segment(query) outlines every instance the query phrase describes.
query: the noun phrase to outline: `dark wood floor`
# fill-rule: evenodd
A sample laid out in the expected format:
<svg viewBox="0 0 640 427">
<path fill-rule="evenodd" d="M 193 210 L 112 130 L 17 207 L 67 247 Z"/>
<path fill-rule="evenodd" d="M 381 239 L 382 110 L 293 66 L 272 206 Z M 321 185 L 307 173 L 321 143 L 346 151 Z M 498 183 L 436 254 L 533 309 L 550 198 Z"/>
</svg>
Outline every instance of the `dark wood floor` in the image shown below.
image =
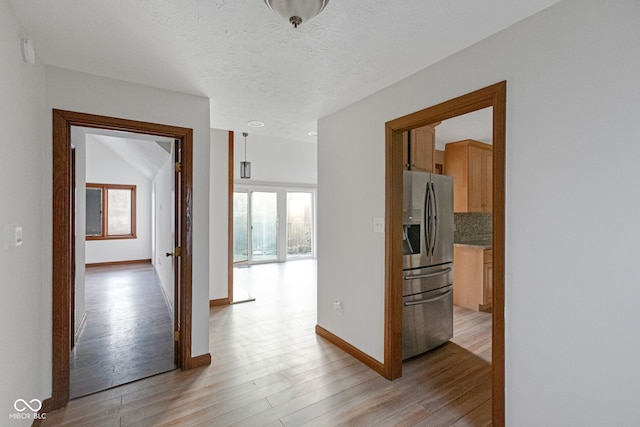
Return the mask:
<svg viewBox="0 0 640 427">
<path fill-rule="evenodd" d="M 173 361 L 174 351 L 172 318 L 162 290 L 159 278 L 151 264 L 136 264 L 126 266 L 92 267 L 86 269 L 85 292 L 85 302 L 86 320 L 71 356 L 71 397 L 75 398 L 170 370 L 175 368 Z"/>
<path fill-rule="evenodd" d="M 250 282 L 255 302 L 213 308 L 210 312 L 210 348 L 213 360 L 211 366 L 184 372 L 176 370 L 72 401 L 67 408 L 48 414 L 45 425 L 145 426 L 167 425 L 184 426 L 355 426 L 490 426 L 490 315 L 455 307 L 454 340 L 428 353 L 405 362 L 403 378 L 393 381 L 387 380 L 315 334 L 316 312 L 315 260 L 306 260 L 280 264 L 262 265 L 236 271 L 236 281 Z"/>
</svg>

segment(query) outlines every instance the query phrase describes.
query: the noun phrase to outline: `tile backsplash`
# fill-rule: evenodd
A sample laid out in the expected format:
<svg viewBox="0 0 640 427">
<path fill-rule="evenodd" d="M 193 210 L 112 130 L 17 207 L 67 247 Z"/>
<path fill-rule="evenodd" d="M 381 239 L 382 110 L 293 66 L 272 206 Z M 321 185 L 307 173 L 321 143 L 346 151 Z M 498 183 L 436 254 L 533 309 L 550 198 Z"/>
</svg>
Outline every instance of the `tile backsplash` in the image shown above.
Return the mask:
<svg viewBox="0 0 640 427">
<path fill-rule="evenodd" d="M 461 241 L 474 238 L 490 238 L 492 234 L 492 213 L 454 213 L 454 222 L 455 226 L 454 237 L 454 241 Z"/>
</svg>

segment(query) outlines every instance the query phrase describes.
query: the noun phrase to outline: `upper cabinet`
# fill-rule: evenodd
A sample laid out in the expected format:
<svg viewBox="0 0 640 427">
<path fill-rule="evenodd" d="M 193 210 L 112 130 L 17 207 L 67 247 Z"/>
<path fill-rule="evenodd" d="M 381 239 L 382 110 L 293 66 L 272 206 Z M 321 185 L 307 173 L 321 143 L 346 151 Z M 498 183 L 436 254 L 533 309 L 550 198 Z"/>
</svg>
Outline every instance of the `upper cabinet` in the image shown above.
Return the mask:
<svg viewBox="0 0 640 427">
<path fill-rule="evenodd" d="M 493 146 L 473 140 L 464 140 L 458 142 L 450 143 L 445 146 L 444 173 L 454 178 L 454 212 L 492 212 L 493 166 Z"/>
<path fill-rule="evenodd" d="M 403 134 L 403 148 L 404 170 L 410 170 L 431 173 L 435 172 L 435 127 L 432 125 L 409 130 Z"/>
</svg>

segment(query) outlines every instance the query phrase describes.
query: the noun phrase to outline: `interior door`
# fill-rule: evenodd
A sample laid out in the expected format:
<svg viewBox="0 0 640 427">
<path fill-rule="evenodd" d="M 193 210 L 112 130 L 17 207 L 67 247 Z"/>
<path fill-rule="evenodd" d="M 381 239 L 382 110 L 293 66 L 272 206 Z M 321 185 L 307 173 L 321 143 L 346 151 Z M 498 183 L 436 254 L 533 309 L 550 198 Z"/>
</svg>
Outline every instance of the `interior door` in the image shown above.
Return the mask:
<svg viewBox="0 0 640 427">
<path fill-rule="evenodd" d="M 70 238 L 71 242 L 71 281 L 72 285 L 70 291 L 70 332 L 69 336 L 71 349 L 75 348 L 75 342 L 76 320 L 75 318 L 76 296 L 76 234 L 75 230 L 76 224 L 76 193 L 77 189 L 76 176 L 76 148 L 72 146 L 71 153 L 71 187 L 70 191 L 71 197 L 70 207 L 71 223 L 71 234 Z"/>
<path fill-rule="evenodd" d="M 180 140 L 176 139 L 173 147 L 175 166 L 174 170 L 173 203 L 173 220 L 174 228 L 173 233 L 174 249 L 172 253 L 174 280 L 174 362 L 175 366 L 181 366 L 181 353 L 180 349 L 181 331 L 180 317 L 181 317 L 180 306 L 180 281 L 182 264 L 181 261 L 181 249 L 182 245 L 181 238 L 181 187 L 180 183 L 181 175 L 182 145 Z"/>
</svg>

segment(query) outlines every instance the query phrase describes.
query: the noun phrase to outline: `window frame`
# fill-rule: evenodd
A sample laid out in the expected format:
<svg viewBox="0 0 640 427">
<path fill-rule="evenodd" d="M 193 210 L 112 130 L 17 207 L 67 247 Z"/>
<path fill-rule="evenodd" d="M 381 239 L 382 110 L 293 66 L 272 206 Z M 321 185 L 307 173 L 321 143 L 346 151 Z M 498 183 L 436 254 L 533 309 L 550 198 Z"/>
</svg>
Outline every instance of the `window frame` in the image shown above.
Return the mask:
<svg viewBox="0 0 640 427">
<path fill-rule="evenodd" d="M 85 232 L 85 240 L 109 240 L 132 239 L 137 239 L 136 222 L 136 185 L 118 184 L 85 183 L 85 193 L 87 189 L 100 189 L 102 192 L 102 201 L 101 235 L 90 236 L 86 235 L 86 229 Z M 108 235 L 108 214 L 109 210 L 108 201 L 108 192 L 110 189 L 115 190 L 131 190 L 131 233 L 118 235 Z"/>
</svg>

